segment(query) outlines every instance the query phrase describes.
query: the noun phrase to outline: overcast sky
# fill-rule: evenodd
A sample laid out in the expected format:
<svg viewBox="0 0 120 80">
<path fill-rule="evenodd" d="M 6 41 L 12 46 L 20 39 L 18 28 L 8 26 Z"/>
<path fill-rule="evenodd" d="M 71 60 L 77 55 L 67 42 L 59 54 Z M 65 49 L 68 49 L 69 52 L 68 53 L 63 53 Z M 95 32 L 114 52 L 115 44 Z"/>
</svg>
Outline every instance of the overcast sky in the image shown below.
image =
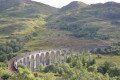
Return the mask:
<svg viewBox="0 0 120 80">
<path fill-rule="evenodd" d="M 46 4 L 56 7 L 60 8 L 61 7 L 62 7 L 73 1 L 81 1 L 88 4 L 99 3 L 104 3 L 109 1 L 113 1 L 118 2 L 120 3 L 120 0 L 32 0 L 35 1 L 40 2 Z"/>
</svg>

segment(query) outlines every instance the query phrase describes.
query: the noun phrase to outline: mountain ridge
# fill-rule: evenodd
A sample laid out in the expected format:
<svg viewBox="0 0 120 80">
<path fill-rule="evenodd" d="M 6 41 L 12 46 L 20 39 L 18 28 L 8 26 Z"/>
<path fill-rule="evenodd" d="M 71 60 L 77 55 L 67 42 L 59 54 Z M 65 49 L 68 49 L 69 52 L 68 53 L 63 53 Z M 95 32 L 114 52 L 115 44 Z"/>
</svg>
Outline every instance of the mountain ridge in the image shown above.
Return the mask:
<svg viewBox="0 0 120 80">
<path fill-rule="evenodd" d="M 78 7 L 80 8 L 84 8 L 84 7 L 88 6 L 88 5 L 82 2 L 78 1 L 74 1 L 68 4 L 69 5 L 63 6 L 60 10 L 60 11 L 64 11 Z"/>
</svg>

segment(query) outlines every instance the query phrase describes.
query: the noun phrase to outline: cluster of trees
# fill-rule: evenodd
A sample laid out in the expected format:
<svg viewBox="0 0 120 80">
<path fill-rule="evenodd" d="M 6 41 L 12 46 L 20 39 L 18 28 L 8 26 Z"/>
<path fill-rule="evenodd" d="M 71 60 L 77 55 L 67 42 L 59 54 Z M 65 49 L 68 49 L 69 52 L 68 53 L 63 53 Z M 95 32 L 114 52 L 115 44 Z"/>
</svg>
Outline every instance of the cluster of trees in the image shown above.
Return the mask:
<svg viewBox="0 0 120 80">
<path fill-rule="evenodd" d="M 0 62 L 7 62 L 5 61 L 9 60 L 14 57 L 18 55 L 17 54 L 13 54 L 11 53 L 15 53 L 21 50 L 25 44 L 25 43 L 31 39 L 31 37 L 29 34 L 27 37 L 26 35 L 23 39 L 17 38 L 6 41 L 6 43 L 5 44 L 1 44 L 0 47 Z"/>
<path fill-rule="evenodd" d="M 84 29 L 80 31 L 75 32 L 74 31 L 72 35 L 79 38 L 81 37 L 94 38 L 95 37 L 103 40 L 107 40 L 110 39 L 109 35 L 102 35 L 97 33 L 98 29 L 90 28 L 91 29 L 88 28 L 86 29 Z"/>
<path fill-rule="evenodd" d="M 98 32 L 99 28 L 85 28 L 83 29 L 82 29 L 79 31 L 73 33 L 73 36 L 78 37 L 95 37 L 97 34 L 97 30 Z"/>
<path fill-rule="evenodd" d="M 18 38 L 7 41 L 6 40 L 6 44 L 1 45 L 0 48 L 0 54 L 6 53 L 6 54 L 18 52 L 24 45 L 25 43 L 31 39 L 31 36 L 29 34 L 27 37 L 26 35 L 24 39 L 22 39 Z"/>
<path fill-rule="evenodd" d="M 110 45 L 115 46 L 120 46 L 120 42 L 116 42 L 118 43 L 113 43 Z"/>
<path fill-rule="evenodd" d="M 115 62 L 105 61 L 103 66 L 99 66 L 98 68 L 98 72 L 102 73 L 103 74 L 108 73 L 110 77 L 117 77 L 115 76 L 120 77 L 120 68 L 118 68 L 116 63 Z M 119 79 L 119 78 L 118 77 L 118 79 Z"/>
<path fill-rule="evenodd" d="M 120 55 L 120 46 L 111 46 L 111 48 L 110 49 L 106 49 L 100 50 L 102 49 L 96 49 L 98 50 L 94 53 L 99 54 L 111 54 L 116 55 Z"/>
<path fill-rule="evenodd" d="M 64 30 L 71 31 L 72 32 L 72 36 L 79 37 L 77 38 L 84 37 L 91 38 L 95 37 L 103 40 L 107 40 L 111 38 L 110 37 L 109 35 L 104 35 L 96 33 L 99 31 L 99 28 L 95 27 L 91 28 L 93 27 L 87 28 L 89 27 L 85 28 L 79 27 L 84 25 L 82 25 L 84 22 L 80 25 L 81 24 L 76 24 L 66 25 L 66 27 L 60 27 L 60 30 Z"/>
<path fill-rule="evenodd" d="M 75 32 L 71 35 L 79 38 L 81 37 L 94 38 L 95 37 L 103 40 L 107 40 L 110 39 L 109 35 L 103 35 L 97 34 L 96 30 L 95 32 L 87 31 L 83 31 L 85 30 L 79 32 Z"/>
</svg>

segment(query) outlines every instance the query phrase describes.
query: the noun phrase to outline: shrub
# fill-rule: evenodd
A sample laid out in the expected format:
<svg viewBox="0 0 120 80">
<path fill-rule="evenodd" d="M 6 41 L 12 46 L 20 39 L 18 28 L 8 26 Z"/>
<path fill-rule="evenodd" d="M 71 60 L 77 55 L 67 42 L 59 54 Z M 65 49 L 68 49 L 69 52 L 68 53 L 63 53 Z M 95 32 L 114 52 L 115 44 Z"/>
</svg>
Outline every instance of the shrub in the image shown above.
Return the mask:
<svg viewBox="0 0 120 80">
<path fill-rule="evenodd" d="M 14 77 L 14 75 L 8 70 L 4 70 L 2 71 L 1 72 L 2 76 L 0 77 L 4 80 L 6 80 Z"/>
<path fill-rule="evenodd" d="M 29 80 L 35 80 L 35 77 L 32 73 L 32 72 L 27 69 L 18 68 L 19 74 L 22 79 Z"/>
<path fill-rule="evenodd" d="M 70 57 L 69 57 L 66 62 L 68 63 L 72 62 L 72 58 Z"/>
<path fill-rule="evenodd" d="M 42 63 L 41 63 L 39 68 L 36 68 L 37 73 L 38 72 L 40 72 L 44 71 L 44 67 Z"/>
<path fill-rule="evenodd" d="M 34 76 L 37 77 L 39 76 L 38 73 L 34 73 Z"/>
<path fill-rule="evenodd" d="M 23 64 L 19 63 L 17 67 L 19 68 L 26 69 L 27 67 Z"/>
<path fill-rule="evenodd" d="M 120 68 L 116 67 L 111 67 L 108 71 L 108 73 L 110 76 L 111 77 L 120 76 Z"/>
<path fill-rule="evenodd" d="M 102 58 L 101 54 L 98 54 L 97 57 L 98 59 Z"/>
</svg>

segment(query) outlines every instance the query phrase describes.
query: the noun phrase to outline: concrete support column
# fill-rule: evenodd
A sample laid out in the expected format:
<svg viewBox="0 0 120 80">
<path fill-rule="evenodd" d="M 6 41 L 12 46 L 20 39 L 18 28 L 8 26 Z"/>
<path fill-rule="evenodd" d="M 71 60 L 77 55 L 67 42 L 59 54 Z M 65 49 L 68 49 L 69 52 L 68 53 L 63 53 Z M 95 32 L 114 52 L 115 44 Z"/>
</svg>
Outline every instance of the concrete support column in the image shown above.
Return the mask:
<svg viewBox="0 0 120 80">
<path fill-rule="evenodd" d="M 96 53 L 97 49 L 96 47 L 94 50 L 94 53 Z"/>
<path fill-rule="evenodd" d="M 88 54 L 90 54 L 91 49 L 88 49 Z"/>
<path fill-rule="evenodd" d="M 52 63 L 55 63 L 55 55 L 56 54 L 52 53 Z"/>
<path fill-rule="evenodd" d="M 31 57 L 29 55 L 29 69 L 31 72 Z"/>
<path fill-rule="evenodd" d="M 36 68 L 36 58 L 34 56 L 34 72 Z"/>
<path fill-rule="evenodd" d="M 60 52 L 60 59 L 59 60 L 61 65 L 62 61 L 62 54 Z"/>
<path fill-rule="evenodd" d="M 23 59 L 22 57 L 22 64 L 24 64 Z"/>
<path fill-rule="evenodd" d="M 20 63 L 18 59 L 15 64 L 16 64 L 16 68 L 17 68 L 19 63 Z"/>
<path fill-rule="evenodd" d="M 17 62 L 15 60 L 14 65 L 17 70 Z"/>
<path fill-rule="evenodd" d="M 102 52 L 103 50 L 104 52 L 104 48 L 100 48 Z"/>
<path fill-rule="evenodd" d="M 39 57 L 39 61 L 37 63 L 39 62 L 38 68 L 42 62 L 42 60 L 40 56 Z"/>
<path fill-rule="evenodd" d="M 58 55 L 58 60 L 60 63 L 61 65 L 62 61 L 62 52 L 60 50 L 60 53 Z"/>
<path fill-rule="evenodd" d="M 73 57 L 73 50 L 70 50 L 70 56 Z"/>
<path fill-rule="evenodd" d="M 17 68 L 18 66 L 20 62 L 21 61 L 17 61 Z"/>
<path fill-rule="evenodd" d="M 76 52 L 75 56 L 77 57 L 79 52 L 79 50 L 76 50 Z"/>
<path fill-rule="evenodd" d="M 38 53 L 35 58 L 36 62 L 36 68 L 40 66 L 40 57 Z"/>
<path fill-rule="evenodd" d="M 85 49 L 80 50 L 82 51 L 82 55 L 84 55 L 85 51 Z"/>
<path fill-rule="evenodd" d="M 25 59 L 25 65 L 27 68 L 27 56 Z"/>
<path fill-rule="evenodd" d="M 68 61 L 67 60 L 67 51 L 65 51 L 64 54 L 64 62 Z"/>
<path fill-rule="evenodd" d="M 18 63 L 16 62 L 13 64 L 17 65 L 15 67 L 17 68 Z"/>
</svg>

